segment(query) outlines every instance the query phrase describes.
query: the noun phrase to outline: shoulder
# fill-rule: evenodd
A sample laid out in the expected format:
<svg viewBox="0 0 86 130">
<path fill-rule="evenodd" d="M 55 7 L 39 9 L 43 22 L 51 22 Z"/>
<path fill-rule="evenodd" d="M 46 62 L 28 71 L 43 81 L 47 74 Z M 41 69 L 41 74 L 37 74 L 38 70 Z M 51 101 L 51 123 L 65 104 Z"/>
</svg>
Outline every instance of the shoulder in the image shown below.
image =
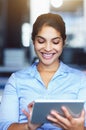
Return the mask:
<svg viewBox="0 0 86 130">
<path fill-rule="evenodd" d="M 61 63 L 62 69 L 64 72 L 65 73 L 69 73 L 67 74 L 73 75 L 79 77 L 77 76 L 82 77 L 84 76 L 86 79 L 86 73 L 83 73 L 85 72 L 77 68 L 72 67 L 63 63 L 62 61 Z"/>
<path fill-rule="evenodd" d="M 30 66 L 26 67 L 21 70 L 17 71 L 11 74 L 13 75 L 9 76 L 12 77 L 19 79 L 17 78 L 22 78 L 20 79 L 24 78 L 23 79 L 29 77 L 34 77 L 32 76 L 36 75 L 37 71 L 36 67 L 36 63 L 35 63 Z"/>
</svg>

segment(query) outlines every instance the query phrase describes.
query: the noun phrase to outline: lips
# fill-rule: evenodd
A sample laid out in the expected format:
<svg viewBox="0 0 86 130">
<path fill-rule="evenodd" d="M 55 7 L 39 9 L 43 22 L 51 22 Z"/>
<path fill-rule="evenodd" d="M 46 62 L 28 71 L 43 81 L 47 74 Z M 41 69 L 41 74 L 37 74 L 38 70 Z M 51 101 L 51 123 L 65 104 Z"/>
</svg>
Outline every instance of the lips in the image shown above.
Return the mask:
<svg viewBox="0 0 86 130">
<path fill-rule="evenodd" d="M 46 59 L 51 59 L 53 57 L 54 53 L 42 53 L 42 57 Z"/>
</svg>

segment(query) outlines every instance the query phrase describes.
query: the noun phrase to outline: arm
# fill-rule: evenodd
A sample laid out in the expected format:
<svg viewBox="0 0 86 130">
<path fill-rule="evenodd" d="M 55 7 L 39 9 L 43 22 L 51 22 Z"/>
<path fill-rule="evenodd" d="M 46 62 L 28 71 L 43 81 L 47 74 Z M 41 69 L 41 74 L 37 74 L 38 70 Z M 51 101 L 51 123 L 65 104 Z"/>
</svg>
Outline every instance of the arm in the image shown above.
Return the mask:
<svg viewBox="0 0 86 130">
<path fill-rule="evenodd" d="M 17 123 L 13 123 L 13 124 L 9 126 L 8 130 L 36 130 L 38 127 L 38 125 L 31 125 L 33 124 L 28 125 L 28 123 L 21 123 L 23 124 Z"/>
<path fill-rule="evenodd" d="M 29 130 L 28 123 L 21 123 L 23 124 L 18 123 L 14 123 L 10 125 L 8 129 L 9 130 Z M 30 130 L 32 130 L 31 128 Z"/>
<path fill-rule="evenodd" d="M 85 95 L 86 91 L 86 75 L 82 75 L 80 83 L 80 87 L 77 94 L 79 95 L 77 95 L 78 99 L 83 100 L 85 101 L 84 109 L 85 109 L 85 110 L 83 110 L 82 111 L 80 117 L 76 118 L 73 118 L 70 114 L 67 109 L 63 107 L 62 109 L 64 113 L 66 118 L 65 118 L 60 115 L 59 115 L 57 111 L 52 111 L 50 115 L 48 117 L 49 120 L 53 122 L 53 124 L 54 124 L 61 127 L 62 128 L 64 129 L 62 130 L 86 130 L 86 127 L 84 127 L 85 125 L 85 117 L 86 111 L 85 113 L 86 110 L 86 94 Z"/>
<path fill-rule="evenodd" d="M 5 87 L 2 98 L 0 108 L 0 130 L 6 129 L 7 130 L 8 126 L 14 122 L 18 122 L 19 109 L 18 100 L 18 99 L 16 91 L 15 78 L 14 76 L 11 76 L 8 81 Z"/>
<path fill-rule="evenodd" d="M 30 121 L 30 119 L 32 111 L 33 103 L 35 102 L 30 103 L 28 106 L 29 111 L 30 109 L 30 113 L 26 112 L 28 111 L 23 110 L 23 113 L 27 116 L 28 120 L 28 122 L 26 123 L 21 123 L 23 124 L 18 123 L 14 123 L 11 125 L 10 126 L 8 129 L 9 130 L 21 130 L 19 129 L 24 130 L 35 130 L 41 125 L 37 124 L 32 124 Z"/>
<path fill-rule="evenodd" d="M 12 75 L 9 80 L 6 86 L 5 87 L 4 92 L 1 103 L 0 114 L 0 130 L 5 130 L 3 129 L 8 130 L 21 130 L 19 129 L 24 130 L 30 130 L 28 129 L 33 130 L 35 130 L 38 126 L 39 125 L 35 125 L 31 124 L 29 120 L 30 116 L 29 113 L 28 113 L 24 111 L 24 114 L 27 116 L 28 120 L 27 119 L 26 123 L 19 123 L 19 113 L 20 115 L 19 110 L 19 100 L 18 95 L 17 91 L 18 93 L 16 86 L 17 86 L 16 84 L 16 80 L 15 75 Z"/>
</svg>

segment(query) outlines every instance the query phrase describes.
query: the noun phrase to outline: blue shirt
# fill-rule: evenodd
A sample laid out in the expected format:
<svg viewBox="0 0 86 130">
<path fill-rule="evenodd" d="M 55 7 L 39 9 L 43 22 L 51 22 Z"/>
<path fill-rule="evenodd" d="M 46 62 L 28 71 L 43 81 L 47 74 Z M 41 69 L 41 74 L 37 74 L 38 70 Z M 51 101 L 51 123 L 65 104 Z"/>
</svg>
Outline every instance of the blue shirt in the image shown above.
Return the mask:
<svg viewBox="0 0 86 130">
<path fill-rule="evenodd" d="M 0 130 L 8 130 L 6 129 L 10 126 L 9 125 L 15 122 L 23 123 L 27 121 L 27 120 L 26 116 L 22 113 L 22 109 L 24 109 L 28 111 L 27 106 L 29 103 L 37 99 L 48 99 L 50 100 L 55 99 L 60 100 L 64 99 L 68 100 L 70 99 L 74 100 L 77 99 L 84 100 L 86 103 L 86 75 L 82 72 L 78 70 L 71 68 L 64 64 L 65 63 L 60 62 L 60 66 L 56 73 L 55 73 L 53 77 L 48 85 L 48 88 L 46 88 L 42 80 L 38 71 L 37 70 L 37 63 L 35 63 L 30 67 L 28 67 L 20 71 L 13 73 L 9 79 L 5 87 L 2 99 L 0 111 Z M 49 123 L 45 123 L 45 124 L 41 126 L 38 130 L 44 129 L 42 130 L 51 130 L 49 129 L 61 130 L 61 128 L 56 127 Z M 86 110 L 86 105 L 84 105 L 84 106 Z"/>
</svg>

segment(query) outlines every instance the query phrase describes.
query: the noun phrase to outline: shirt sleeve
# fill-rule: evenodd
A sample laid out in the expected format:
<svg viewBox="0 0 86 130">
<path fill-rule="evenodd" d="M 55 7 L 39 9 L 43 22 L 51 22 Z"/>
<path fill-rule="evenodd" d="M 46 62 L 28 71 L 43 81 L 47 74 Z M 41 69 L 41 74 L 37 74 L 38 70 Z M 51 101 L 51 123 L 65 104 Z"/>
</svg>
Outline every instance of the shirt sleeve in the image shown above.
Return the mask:
<svg viewBox="0 0 86 130">
<path fill-rule="evenodd" d="M 82 75 L 81 79 L 81 83 L 79 80 L 80 84 L 80 86 L 81 86 L 78 92 L 78 99 L 85 101 L 84 102 L 84 108 L 86 112 L 86 74 L 84 75 Z M 85 128 L 86 126 L 86 117 L 85 119 Z"/>
<path fill-rule="evenodd" d="M 18 122 L 19 114 L 19 106 L 17 93 L 15 76 L 13 73 L 12 75 L 9 79 L 5 87 L 2 98 L 1 102 L 0 111 L 0 130 L 7 130 L 7 129 L 11 123 L 12 124 L 14 122 Z"/>
<path fill-rule="evenodd" d="M 81 83 L 79 80 L 80 84 L 80 87 L 78 93 L 78 99 L 83 100 L 84 100 L 84 101 L 86 105 L 86 75 L 82 75 L 81 79 Z M 86 110 L 86 107 L 85 108 Z"/>
</svg>

